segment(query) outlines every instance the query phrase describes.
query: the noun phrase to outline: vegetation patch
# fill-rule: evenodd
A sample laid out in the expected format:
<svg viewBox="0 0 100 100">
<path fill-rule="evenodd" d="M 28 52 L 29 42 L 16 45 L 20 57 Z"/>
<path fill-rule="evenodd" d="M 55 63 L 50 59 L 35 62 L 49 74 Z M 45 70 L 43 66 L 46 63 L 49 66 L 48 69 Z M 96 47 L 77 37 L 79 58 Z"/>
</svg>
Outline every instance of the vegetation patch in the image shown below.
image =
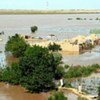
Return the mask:
<svg viewBox="0 0 100 100">
<path fill-rule="evenodd" d="M 52 95 L 47 99 L 50 100 L 68 100 L 67 97 L 66 98 L 62 92 L 54 92 L 56 93 L 52 93 L 54 94 Z"/>
<path fill-rule="evenodd" d="M 90 75 L 94 72 L 96 72 L 99 68 L 100 70 L 100 65 L 94 64 L 96 65 L 88 66 L 82 66 L 84 67 L 80 66 L 79 66 L 71 68 L 66 72 L 65 73 L 64 77 L 67 78 L 74 78 L 85 77 Z"/>
<path fill-rule="evenodd" d="M 90 34 L 100 34 L 100 29 L 91 29 L 90 32 Z"/>
<path fill-rule="evenodd" d="M 63 49 L 60 47 L 61 46 L 55 43 L 51 44 L 51 42 L 48 46 L 48 49 L 53 52 L 61 51 Z"/>
<path fill-rule="evenodd" d="M 82 18 L 78 18 L 80 17 L 76 18 L 76 20 L 82 20 Z"/>
<path fill-rule="evenodd" d="M 20 37 L 17 33 L 15 36 L 9 37 L 9 39 L 7 43 L 6 44 L 5 48 L 6 52 L 11 52 L 14 57 L 22 57 L 23 56 L 25 51 L 27 50 L 25 49 L 29 46 L 27 44 L 22 37 Z"/>
<path fill-rule="evenodd" d="M 61 78 L 63 75 L 63 71 L 60 65 L 61 64 L 62 56 L 59 56 L 59 55 L 52 52 L 50 52 L 48 48 L 44 48 L 39 46 L 34 45 L 36 46 L 31 47 L 28 45 L 26 43 L 17 33 L 15 36 L 10 37 L 6 45 L 6 51 L 7 51 L 11 52 L 12 56 L 19 58 L 17 64 L 16 62 L 10 65 L 10 67 L 8 66 L 3 69 L 1 69 L 0 74 L 0 81 L 7 82 L 11 84 L 17 85 L 21 85 L 26 88 L 29 92 L 39 92 L 48 91 L 55 88 L 55 80 Z"/>
<path fill-rule="evenodd" d="M 38 27 L 36 26 L 32 26 L 31 28 L 31 32 L 34 33 L 38 30 Z"/>
</svg>

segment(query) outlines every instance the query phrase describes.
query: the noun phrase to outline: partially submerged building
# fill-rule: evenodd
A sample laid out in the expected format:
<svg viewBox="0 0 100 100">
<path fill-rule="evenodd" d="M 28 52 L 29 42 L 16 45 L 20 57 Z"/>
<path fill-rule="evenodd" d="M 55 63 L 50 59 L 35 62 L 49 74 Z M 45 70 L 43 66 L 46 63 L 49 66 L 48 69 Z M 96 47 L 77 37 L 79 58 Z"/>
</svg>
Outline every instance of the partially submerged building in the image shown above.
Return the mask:
<svg viewBox="0 0 100 100">
<path fill-rule="evenodd" d="M 51 44 L 55 43 L 61 46 L 62 50 L 62 51 L 67 52 L 80 52 L 85 49 L 91 49 L 93 45 L 94 46 L 95 45 L 95 41 L 98 39 L 96 35 L 94 34 L 89 35 L 91 36 L 85 36 L 87 37 L 83 36 L 80 36 L 82 35 L 73 38 L 71 39 L 66 39 L 62 41 L 54 41 L 56 42 L 49 40 L 40 39 L 38 38 L 39 39 L 33 38 L 29 39 L 25 39 L 31 46 L 36 45 L 44 47 L 47 47 L 51 42 Z"/>
</svg>

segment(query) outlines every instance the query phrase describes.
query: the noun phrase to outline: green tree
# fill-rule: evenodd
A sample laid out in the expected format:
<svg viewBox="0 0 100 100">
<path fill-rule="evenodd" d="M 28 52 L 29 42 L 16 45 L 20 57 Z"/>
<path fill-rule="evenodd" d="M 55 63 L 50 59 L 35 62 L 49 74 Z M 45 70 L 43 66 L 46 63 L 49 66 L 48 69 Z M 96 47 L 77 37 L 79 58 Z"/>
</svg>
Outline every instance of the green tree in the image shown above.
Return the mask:
<svg viewBox="0 0 100 100">
<path fill-rule="evenodd" d="M 7 82 L 12 84 L 16 85 L 20 83 L 21 73 L 20 68 L 19 70 L 19 65 L 17 63 L 13 63 L 12 66 L 13 67 L 8 67 L 2 70 L 1 77 L 1 81 Z"/>
<path fill-rule="evenodd" d="M 38 29 L 38 27 L 36 26 L 32 26 L 31 29 L 32 34 L 33 33 L 37 31 Z"/>
<path fill-rule="evenodd" d="M 52 96 L 51 96 L 47 99 L 49 100 L 67 100 L 67 96 L 66 98 L 63 93 L 59 92 L 54 93 Z"/>
<path fill-rule="evenodd" d="M 8 42 L 7 42 L 5 47 L 6 51 L 9 51 L 14 55 L 12 56 L 19 57 L 23 56 L 25 51 L 26 51 L 26 49 L 28 46 L 22 37 L 20 37 L 17 33 L 15 36 L 9 37 L 9 38 Z"/>
<path fill-rule="evenodd" d="M 26 56 L 22 57 L 19 63 L 20 66 L 22 79 L 21 80 L 21 84 L 27 89 L 31 92 L 37 92 L 46 91 L 51 89 L 54 88 L 54 84 L 53 81 L 55 77 L 55 72 L 57 65 L 58 67 L 58 63 L 57 60 L 56 62 L 52 53 L 49 53 L 48 49 L 47 48 L 43 48 L 38 46 L 32 46 L 34 47 L 30 47 L 26 50 L 25 55 Z"/>
<path fill-rule="evenodd" d="M 51 42 L 48 46 L 48 48 L 49 50 L 55 52 L 53 51 L 58 51 L 62 50 L 60 46 L 61 45 L 59 45 L 55 43 L 51 44 Z"/>
<path fill-rule="evenodd" d="M 62 55 L 61 54 L 57 52 L 53 52 L 54 59 L 56 63 L 56 67 L 57 65 L 55 72 L 55 79 L 58 80 L 62 78 L 65 72 L 64 73 L 64 69 L 63 66 L 57 66 L 61 64 L 62 64 Z"/>
</svg>

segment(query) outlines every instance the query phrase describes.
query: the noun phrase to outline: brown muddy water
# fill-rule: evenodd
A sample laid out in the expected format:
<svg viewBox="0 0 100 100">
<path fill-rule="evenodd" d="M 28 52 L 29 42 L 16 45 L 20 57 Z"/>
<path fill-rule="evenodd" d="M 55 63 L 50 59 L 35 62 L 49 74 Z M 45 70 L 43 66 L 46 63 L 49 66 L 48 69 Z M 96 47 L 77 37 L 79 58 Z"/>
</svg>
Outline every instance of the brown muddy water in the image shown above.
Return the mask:
<svg viewBox="0 0 100 100">
<path fill-rule="evenodd" d="M 8 39 L 8 36 L 11 36 L 15 34 L 16 33 L 23 34 L 27 34 L 31 35 L 30 27 L 35 25 L 38 26 L 38 31 L 37 31 L 35 36 L 39 36 L 45 38 L 46 38 L 51 34 L 55 34 L 59 41 L 67 38 L 71 38 L 76 36 L 79 35 L 85 35 L 85 36 L 89 35 L 90 29 L 94 29 L 95 28 L 100 29 L 100 20 L 96 20 L 97 17 L 100 17 L 100 14 L 63 14 L 43 15 L 39 14 L 41 15 L 0 15 L 0 32 L 3 31 L 4 31 L 5 35 L 0 36 L 3 40 L 4 41 L 0 42 L 0 51 L 2 51 L 2 53 L 0 53 L 0 67 L 6 66 L 5 65 L 6 63 L 5 58 L 6 60 L 4 51 L 5 45 Z M 39 94 L 33 94 L 27 93 L 24 89 L 19 86 L 7 86 L 6 84 L 2 83 L 0 83 L 0 100 L 47 100 L 47 98 L 48 94 L 43 93 Z M 64 63 L 72 65 L 88 65 L 97 63 L 100 64 L 100 52 L 95 52 L 95 49 L 94 51 L 85 53 L 80 55 L 63 55 L 63 59 Z M 69 99 L 67 100 L 77 100 L 75 96 L 72 95 L 74 94 L 69 94 Z M 83 19 L 86 18 L 86 20 L 76 20 L 78 17 Z M 100 49 L 100 45 L 99 47 L 94 48 L 96 49 Z M 68 18 L 72 18 L 72 20 L 68 20 Z M 56 38 L 52 39 L 55 40 L 55 39 Z M 90 20 L 91 19 L 93 20 Z"/>
<path fill-rule="evenodd" d="M 4 83 L 0 83 L 0 100 L 48 100 L 48 98 L 50 95 L 50 93 L 42 93 L 38 94 L 32 93 L 34 94 L 29 93 L 26 91 L 25 90 L 25 89 L 19 86 L 14 86 L 8 85 Z M 69 91 L 64 91 L 65 96 L 67 96 L 68 100 L 77 100 L 78 96 L 74 94 Z"/>
<path fill-rule="evenodd" d="M 0 51 L 4 51 L 5 46 L 7 39 L 8 41 L 8 36 L 11 36 L 15 34 L 16 33 L 23 34 L 27 34 L 31 35 L 30 27 L 34 25 L 36 25 L 38 26 L 38 30 L 35 35 L 35 36 L 39 36 L 43 38 L 47 38 L 49 34 L 55 34 L 58 39 L 58 40 L 62 40 L 67 38 L 71 38 L 76 36 L 78 35 L 82 35 L 86 36 L 89 35 L 90 30 L 93 29 L 100 29 L 100 20 L 96 20 L 97 16 L 99 19 L 100 15 L 100 14 L 52 14 L 54 15 L 50 14 L 45 15 L 39 14 L 41 15 L 0 15 L 0 31 L 4 31 L 5 35 L 0 36 L 3 40 L 4 41 L 0 42 Z M 83 53 L 85 54 L 70 56 L 65 54 L 64 56 L 63 54 L 63 59 L 64 63 L 72 65 L 90 65 L 96 63 L 100 64 L 100 52 L 96 52 L 92 51 L 91 53 L 89 52 Z M 76 20 L 76 18 L 82 18 L 82 20 Z M 68 20 L 68 18 L 72 18 L 72 20 Z M 100 46 L 96 48 L 96 49 L 100 49 Z M 55 40 L 55 38 L 52 38 L 52 40 Z M 0 54 L 2 57 L 3 55 L 4 54 Z M 1 58 L 4 59 L 4 57 Z M 85 21 L 84 19 L 85 17 Z"/>
<path fill-rule="evenodd" d="M 35 94 L 27 93 L 22 87 L 18 86 L 14 86 L 8 85 L 10 86 L 6 85 L 8 84 L 0 83 L 0 100 L 47 100 L 47 99 L 49 95 L 49 93 L 45 93 Z"/>
</svg>

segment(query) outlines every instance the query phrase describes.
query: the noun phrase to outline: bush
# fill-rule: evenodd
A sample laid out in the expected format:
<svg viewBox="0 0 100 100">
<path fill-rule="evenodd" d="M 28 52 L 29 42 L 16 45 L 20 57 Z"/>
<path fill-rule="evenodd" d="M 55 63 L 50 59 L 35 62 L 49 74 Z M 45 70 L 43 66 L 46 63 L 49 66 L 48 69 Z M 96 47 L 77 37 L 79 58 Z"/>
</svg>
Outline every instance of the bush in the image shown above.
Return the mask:
<svg viewBox="0 0 100 100">
<path fill-rule="evenodd" d="M 17 33 L 15 36 L 9 37 L 9 39 L 7 43 L 6 42 L 5 50 L 12 53 L 14 57 L 19 57 L 23 56 L 25 51 L 26 51 L 26 49 L 28 46 L 22 37 L 20 37 Z"/>
<path fill-rule="evenodd" d="M 52 96 L 51 96 L 47 99 L 49 100 L 67 100 L 67 96 L 66 98 L 63 93 L 59 92 L 54 93 Z"/>
<path fill-rule="evenodd" d="M 82 20 L 82 18 L 76 18 L 76 20 Z"/>
<path fill-rule="evenodd" d="M 33 33 L 37 31 L 38 29 L 38 27 L 36 26 L 32 26 L 31 29 L 32 34 Z"/>
<path fill-rule="evenodd" d="M 48 48 L 50 51 L 54 51 L 53 52 L 62 50 L 60 46 L 61 45 L 59 45 L 55 43 L 51 44 L 51 42 L 48 46 Z"/>
<path fill-rule="evenodd" d="M 57 65 L 60 64 L 62 64 L 62 60 L 61 62 L 62 59 L 62 55 L 60 53 L 56 52 L 54 52 L 53 55 L 55 62 L 56 60 Z"/>
<path fill-rule="evenodd" d="M 68 65 L 65 65 L 64 68 L 67 69 L 71 66 Z"/>
<path fill-rule="evenodd" d="M 65 74 L 63 66 L 58 66 L 55 71 L 55 79 L 57 80 L 61 79 L 64 75 Z"/>
<path fill-rule="evenodd" d="M 47 48 L 43 48 L 38 46 L 32 46 L 34 47 L 29 47 L 26 51 L 24 57 L 22 57 L 19 63 L 21 71 L 21 76 L 22 76 L 21 80 L 21 84 L 28 90 L 31 92 L 38 92 L 47 91 L 54 88 L 54 84 L 53 79 L 54 81 L 56 69 L 59 64 L 60 60 L 55 59 L 52 53 L 49 53 L 48 49 Z"/>
<path fill-rule="evenodd" d="M 55 85 L 53 81 L 54 81 L 56 74 L 61 74 L 59 70 L 57 68 L 59 64 L 61 59 L 54 58 L 53 54 L 48 52 L 50 51 L 46 48 L 43 48 L 38 46 L 34 46 L 32 47 L 28 47 L 24 54 L 24 56 L 20 58 L 18 63 L 20 64 L 12 64 L 12 66 L 6 68 L 1 71 L 0 72 L 0 77 L 1 81 L 7 82 L 15 85 L 16 84 L 20 84 L 25 87 L 25 88 L 31 92 L 38 92 L 47 91 L 51 89 L 54 89 L 55 87 Z"/>
<path fill-rule="evenodd" d="M 96 20 L 100 20 L 100 18 L 97 17 Z"/>
<path fill-rule="evenodd" d="M 64 86 L 68 88 L 72 87 L 71 84 L 70 80 L 65 80 L 64 85 Z"/>
<path fill-rule="evenodd" d="M 93 72 L 94 72 L 98 69 L 100 69 L 100 66 L 96 64 L 91 66 L 86 66 L 80 67 L 82 66 L 71 68 L 66 72 L 64 76 L 66 77 L 64 78 L 73 78 L 84 77 L 88 76 Z"/>
<path fill-rule="evenodd" d="M 20 69 L 19 68 L 18 64 L 14 63 L 13 65 L 12 63 L 12 67 L 8 67 L 2 70 L 1 79 L 1 81 L 8 82 L 8 83 L 16 85 L 20 83 L 21 73 Z"/>
</svg>

